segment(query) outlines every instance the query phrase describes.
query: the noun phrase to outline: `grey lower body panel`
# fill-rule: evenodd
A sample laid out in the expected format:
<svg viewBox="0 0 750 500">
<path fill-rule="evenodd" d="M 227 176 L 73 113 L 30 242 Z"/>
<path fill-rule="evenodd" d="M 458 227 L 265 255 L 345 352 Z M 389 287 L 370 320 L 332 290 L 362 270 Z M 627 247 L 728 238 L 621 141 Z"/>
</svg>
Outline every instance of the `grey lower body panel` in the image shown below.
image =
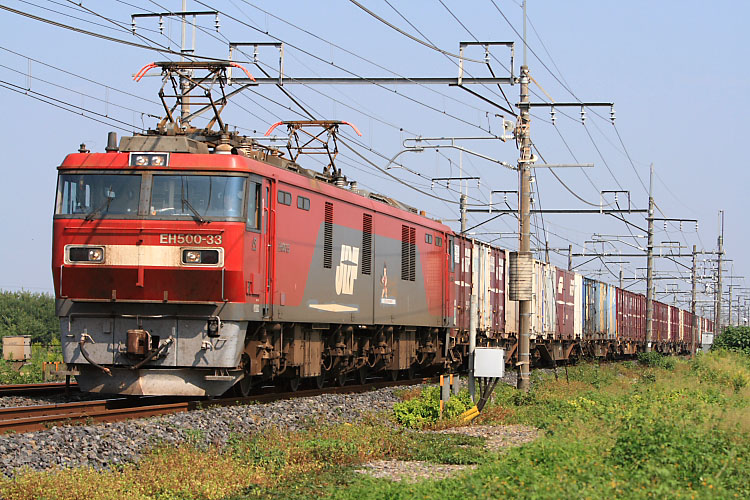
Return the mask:
<svg viewBox="0 0 750 500">
<path fill-rule="evenodd" d="M 111 376 L 90 365 L 78 365 L 79 374 L 76 378 L 81 391 L 88 392 L 142 396 L 149 395 L 206 396 L 219 396 L 225 392 L 243 377 L 241 370 L 234 370 L 226 371 L 224 376 L 214 377 L 214 370 L 202 370 L 193 368 L 155 369 L 149 369 L 131 370 L 127 368 L 111 368 Z"/>
</svg>

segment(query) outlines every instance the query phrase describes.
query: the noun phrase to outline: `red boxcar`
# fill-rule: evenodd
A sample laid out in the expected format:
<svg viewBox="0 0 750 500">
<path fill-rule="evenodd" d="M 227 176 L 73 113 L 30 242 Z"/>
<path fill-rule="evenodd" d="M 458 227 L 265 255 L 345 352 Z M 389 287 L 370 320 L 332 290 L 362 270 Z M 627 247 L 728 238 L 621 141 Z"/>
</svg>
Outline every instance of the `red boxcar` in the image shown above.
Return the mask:
<svg viewBox="0 0 750 500">
<path fill-rule="evenodd" d="M 556 312 L 555 331 L 557 339 L 574 339 L 575 291 L 575 274 L 571 272 L 556 267 Z"/>
<path fill-rule="evenodd" d="M 677 343 L 681 341 L 680 328 L 680 309 L 674 306 L 669 306 L 669 341 L 673 343 Z"/>
</svg>

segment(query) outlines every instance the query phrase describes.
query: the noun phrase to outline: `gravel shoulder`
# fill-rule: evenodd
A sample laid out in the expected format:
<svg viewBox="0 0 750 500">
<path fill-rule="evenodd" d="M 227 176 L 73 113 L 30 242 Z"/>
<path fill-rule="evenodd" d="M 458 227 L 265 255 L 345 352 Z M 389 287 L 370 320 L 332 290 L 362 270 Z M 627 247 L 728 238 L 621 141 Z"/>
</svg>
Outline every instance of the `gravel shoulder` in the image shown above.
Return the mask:
<svg viewBox="0 0 750 500">
<path fill-rule="evenodd" d="M 354 472 L 398 482 L 402 481 L 412 483 L 427 479 L 433 480 L 446 478 L 466 470 L 476 469 L 477 465 L 457 465 L 439 464 L 417 461 L 385 460 L 379 460 L 365 464 Z M 540 435 L 540 431 L 532 427 L 520 425 L 496 426 L 478 425 L 453 428 L 437 431 L 426 431 L 447 434 L 459 434 L 486 439 L 485 446 L 489 451 L 498 452 L 507 448 L 523 445 L 536 439 Z"/>
</svg>

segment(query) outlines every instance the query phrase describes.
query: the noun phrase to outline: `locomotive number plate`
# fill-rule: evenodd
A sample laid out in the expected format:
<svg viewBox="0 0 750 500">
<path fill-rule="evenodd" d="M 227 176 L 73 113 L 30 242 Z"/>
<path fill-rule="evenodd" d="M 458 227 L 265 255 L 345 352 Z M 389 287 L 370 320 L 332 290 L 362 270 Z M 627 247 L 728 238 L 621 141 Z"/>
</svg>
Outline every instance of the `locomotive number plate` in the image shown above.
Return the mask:
<svg viewBox="0 0 750 500">
<path fill-rule="evenodd" d="M 160 234 L 159 241 L 160 244 L 184 244 L 199 245 L 203 244 L 208 245 L 218 245 L 222 244 L 222 235 L 182 234 Z"/>
</svg>

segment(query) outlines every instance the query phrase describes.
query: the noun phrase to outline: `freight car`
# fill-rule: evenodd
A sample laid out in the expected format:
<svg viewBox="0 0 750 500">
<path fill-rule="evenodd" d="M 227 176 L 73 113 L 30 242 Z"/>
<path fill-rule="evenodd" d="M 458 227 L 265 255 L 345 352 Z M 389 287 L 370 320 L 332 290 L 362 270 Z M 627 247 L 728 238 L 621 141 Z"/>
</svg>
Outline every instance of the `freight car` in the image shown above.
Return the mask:
<svg viewBox="0 0 750 500">
<path fill-rule="evenodd" d="M 477 344 L 505 346 L 507 363 L 516 360 L 518 307 L 508 297 L 510 251 L 454 233 L 449 227 L 387 196 L 360 190 L 335 168 L 335 151 L 325 150 L 332 162 L 321 172 L 304 169 L 293 156 L 230 132 L 223 125 L 219 131 L 177 126 L 168 115 L 155 131 L 120 139 L 110 132 L 106 153 L 93 153 L 84 148 L 67 156 L 59 167 L 53 229 L 52 267 L 64 360 L 76 374 L 80 390 L 135 395 L 220 395 L 231 389 L 246 395 L 256 383 L 275 382 L 296 391 L 303 380 L 320 387 L 327 383 L 343 384 L 352 376 L 362 381 L 375 372 L 394 378 L 430 371 L 460 370 L 466 367 L 472 314 L 476 314 Z M 542 262 L 533 263 L 532 352 L 537 362 L 555 363 L 588 355 L 604 357 L 630 355 L 645 349 L 645 297 Z M 654 348 L 667 352 L 685 351 L 709 324 L 701 318 L 698 332 L 692 332 L 690 314 L 655 302 Z M 317 126 L 331 138 L 345 122 L 287 122 L 292 138 L 302 127 Z M 472 295 L 476 296 L 476 312 L 471 311 Z"/>
</svg>

